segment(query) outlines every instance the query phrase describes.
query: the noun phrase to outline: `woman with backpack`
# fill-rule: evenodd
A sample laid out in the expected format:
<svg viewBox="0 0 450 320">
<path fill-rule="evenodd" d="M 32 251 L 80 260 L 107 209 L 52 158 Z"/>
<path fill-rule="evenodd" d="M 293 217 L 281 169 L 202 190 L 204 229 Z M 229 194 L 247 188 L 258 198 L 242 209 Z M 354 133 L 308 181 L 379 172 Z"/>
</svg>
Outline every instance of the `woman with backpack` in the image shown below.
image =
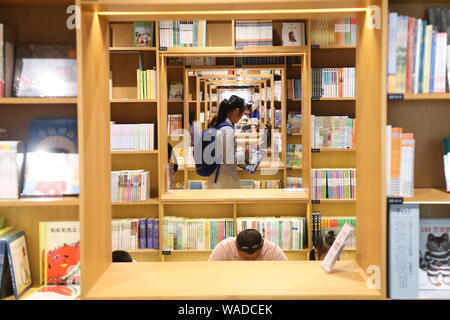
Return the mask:
<svg viewBox="0 0 450 320">
<path fill-rule="evenodd" d="M 233 94 L 229 99 L 224 99 L 221 103 L 219 107 L 218 115 L 212 119 L 209 126 L 217 129 L 216 144 L 216 151 L 215 158 L 218 165 L 216 169 L 212 174 L 208 176 L 207 189 L 239 189 L 239 179 L 237 171 L 235 133 L 234 124 L 238 123 L 244 114 L 245 104 L 243 99 Z"/>
</svg>

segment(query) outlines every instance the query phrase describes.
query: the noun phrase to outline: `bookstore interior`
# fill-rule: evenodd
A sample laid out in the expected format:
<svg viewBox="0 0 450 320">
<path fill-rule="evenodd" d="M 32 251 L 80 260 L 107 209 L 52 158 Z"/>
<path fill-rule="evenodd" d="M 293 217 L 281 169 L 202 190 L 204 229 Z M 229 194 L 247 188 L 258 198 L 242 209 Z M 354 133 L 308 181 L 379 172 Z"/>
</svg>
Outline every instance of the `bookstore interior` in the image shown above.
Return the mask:
<svg viewBox="0 0 450 320">
<path fill-rule="evenodd" d="M 20 1 L 0 0 L 0 299 L 50 300 L 100 299 L 450 299 L 450 5 L 442 0 L 240 1 L 217 0 L 213 9 L 206 0 L 194 0 L 181 5 L 176 1 L 46 0 Z M 283 259 L 270 259 L 269 247 L 278 252 Z M 260 276 L 271 281 L 261 283 Z"/>
</svg>

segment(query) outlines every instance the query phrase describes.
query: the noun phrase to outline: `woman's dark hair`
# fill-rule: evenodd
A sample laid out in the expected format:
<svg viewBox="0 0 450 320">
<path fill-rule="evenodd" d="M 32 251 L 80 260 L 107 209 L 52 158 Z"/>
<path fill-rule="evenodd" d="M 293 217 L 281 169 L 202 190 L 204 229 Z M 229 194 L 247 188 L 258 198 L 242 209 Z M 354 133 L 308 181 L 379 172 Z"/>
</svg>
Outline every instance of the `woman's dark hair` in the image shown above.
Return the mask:
<svg viewBox="0 0 450 320">
<path fill-rule="evenodd" d="M 112 252 L 112 262 L 133 262 L 131 255 L 126 251 L 121 250 L 117 250 Z"/>
<path fill-rule="evenodd" d="M 245 108 L 245 104 L 243 99 L 235 95 L 231 95 L 229 99 L 224 99 L 221 103 L 219 107 L 219 109 L 217 117 L 214 117 L 209 124 L 210 127 L 214 127 L 226 121 L 227 117 L 229 113 L 230 112 L 236 109 L 238 109 L 243 113 Z"/>
<path fill-rule="evenodd" d="M 319 257 L 324 254 L 326 254 L 331 247 L 334 242 L 336 238 L 334 231 L 327 231 L 327 232 L 316 240 L 316 242 L 310 252 L 310 260 L 316 260 L 316 253 L 317 251 Z"/>
<path fill-rule="evenodd" d="M 191 109 L 189 111 L 189 124 L 192 125 L 195 120 L 195 111 Z"/>
</svg>

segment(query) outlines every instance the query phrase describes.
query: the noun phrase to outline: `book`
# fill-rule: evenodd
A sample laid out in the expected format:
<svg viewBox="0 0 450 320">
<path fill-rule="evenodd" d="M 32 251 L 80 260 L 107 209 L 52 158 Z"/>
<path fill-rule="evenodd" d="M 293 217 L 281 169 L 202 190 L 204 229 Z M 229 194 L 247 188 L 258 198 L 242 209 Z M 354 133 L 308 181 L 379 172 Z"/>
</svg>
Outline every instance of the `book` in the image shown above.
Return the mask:
<svg viewBox="0 0 450 320">
<path fill-rule="evenodd" d="M 116 124 L 113 122 L 111 122 L 110 134 L 111 142 L 111 151 L 144 151 L 155 150 L 155 123 L 131 124 Z"/>
<path fill-rule="evenodd" d="M 357 19 L 348 17 L 349 18 L 329 18 L 311 19 L 311 45 L 336 46 L 351 46 L 356 45 L 357 31 Z"/>
<path fill-rule="evenodd" d="M 272 46 L 273 38 L 273 33 L 272 20 L 236 20 L 235 25 L 235 44 L 236 48 L 242 48 L 248 46 L 254 47 L 257 46 Z"/>
<path fill-rule="evenodd" d="M 294 134 L 301 134 L 302 132 L 301 125 L 302 119 L 302 115 L 300 111 L 289 111 L 288 115 L 287 124 L 287 134 L 288 136 Z"/>
<path fill-rule="evenodd" d="M 206 47 L 206 35 L 207 25 L 206 20 L 185 20 L 181 21 L 171 20 L 159 20 L 160 47 L 166 48 L 179 47 Z"/>
<path fill-rule="evenodd" d="M 292 23 L 282 23 L 282 46 L 304 46 L 305 44 L 305 24 L 302 22 L 294 22 Z"/>
<path fill-rule="evenodd" d="M 415 204 L 405 204 L 401 205 L 390 205 L 388 212 L 388 292 L 389 298 L 398 299 L 414 299 L 418 297 L 418 281 L 419 259 L 419 205 Z"/>
<path fill-rule="evenodd" d="M 312 148 L 326 148 L 349 149 L 355 148 L 355 127 L 356 119 L 352 119 L 346 116 L 319 116 L 311 115 L 311 136 Z"/>
<path fill-rule="evenodd" d="M 347 68 L 312 68 L 312 99 L 329 98 L 356 98 L 356 68 L 352 67 Z"/>
<path fill-rule="evenodd" d="M 70 45 L 40 45 L 28 44 L 30 45 L 19 44 L 16 50 L 16 58 L 14 74 L 14 79 L 13 96 L 18 97 L 76 97 L 78 92 L 77 87 L 77 74 L 76 51 L 74 47 Z"/>
<path fill-rule="evenodd" d="M 0 239 L 0 244 L 3 243 L 3 259 L 7 258 L 7 265 L 10 271 L 6 273 L 4 269 L 3 271 L 3 275 L 1 279 L 1 286 L 5 286 L 6 281 L 11 281 L 12 287 L 12 292 L 4 292 L 2 287 L 2 296 L 10 294 L 14 294 L 16 299 L 20 298 L 32 285 L 32 281 L 29 260 L 27 246 L 24 231 L 13 231 L 4 235 Z M 3 270 L 5 267 L 5 260 L 3 260 Z M 1 249 L 1 244 L 0 245 L 0 251 Z M 1 260 L 1 253 L 0 258 Z"/>
<path fill-rule="evenodd" d="M 46 285 L 40 287 L 35 291 L 27 295 L 23 300 L 76 300 L 80 295 L 81 290 L 79 285 Z"/>
<path fill-rule="evenodd" d="M 21 168 L 18 151 L 18 147 L 19 141 L 0 141 L 0 199 L 19 199 L 19 181 Z"/>
<path fill-rule="evenodd" d="M 11 97 L 12 95 L 14 68 L 15 47 L 16 43 L 16 33 L 14 29 L 4 24 L 0 23 L 0 97 Z"/>
<path fill-rule="evenodd" d="M 346 222 L 341 229 L 335 240 L 321 264 L 321 268 L 326 272 L 329 273 L 332 271 L 336 261 L 339 259 L 340 254 L 344 248 L 347 240 L 352 234 L 355 230 Z"/>
<path fill-rule="evenodd" d="M 352 169 L 312 169 L 312 199 L 316 200 L 327 199 L 356 199 L 356 169 L 350 168 Z"/>
<path fill-rule="evenodd" d="M 140 169 L 141 170 L 133 170 L 111 171 L 111 202 L 130 202 L 145 201 L 150 199 L 150 175 L 149 171 L 144 170 Z"/>
<path fill-rule="evenodd" d="M 443 152 L 444 168 L 444 172 L 446 184 L 446 191 L 450 193 L 450 138 L 446 138 L 442 140 L 443 144 Z"/>
<path fill-rule="evenodd" d="M 422 297 L 432 296 L 434 298 L 450 298 L 450 242 L 449 238 L 450 234 L 450 219 L 436 219 L 430 218 L 428 219 L 420 219 L 420 226 L 419 255 L 418 282 L 419 296 Z"/>
<path fill-rule="evenodd" d="M 45 285 L 71 285 L 80 284 L 80 225 L 79 221 L 49 221 L 49 222 L 39 222 L 39 246 L 40 280 L 40 284 Z"/>
<path fill-rule="evenodd" d="M 79 164 L 77 126 L 77 119 L 33 119 L 29 127 L 29 131 L 26 154 L 23 195 L 31 196 L 54 195 L 78 195 L 80 186 L 79 177 Z"/>
<path fill-rule="evenodd" d="M 154 44 L 154 22 L 146 21 L 134 21 L 133 24 L 133 47 L 152 47 Z"/>
<path fill-rule="evenodd" d="M 172 100 L 179 101 L 183 100 L 183 82 L 181 81 L 170 81 L 169 90 L 169 98 L 168 96 L 169 101 Z"/>
</svg>

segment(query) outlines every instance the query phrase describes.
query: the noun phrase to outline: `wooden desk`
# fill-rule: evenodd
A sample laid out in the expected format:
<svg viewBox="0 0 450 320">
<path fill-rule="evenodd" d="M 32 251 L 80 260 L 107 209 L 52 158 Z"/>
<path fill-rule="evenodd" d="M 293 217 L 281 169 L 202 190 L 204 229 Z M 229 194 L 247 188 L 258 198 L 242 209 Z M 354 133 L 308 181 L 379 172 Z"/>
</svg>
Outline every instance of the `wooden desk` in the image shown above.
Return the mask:
<svg viewBox="0 0 450 320">
<path fill-rule="evenodd" d="M 214 299 L 373 299 L 381 298 L 379 290 L 368 290 L 365 282 L 366 278 L 361 269 L 355 261 L 341 261 L 336 264 L 336 271 L 327 275 L 320 267 L 320 262 L 312 261 L 291 261 L 227 262 L 185 262 L 113 263 L 101 277 L 91 291 L 87 294 L 86 299 Z"/>
</svg>

